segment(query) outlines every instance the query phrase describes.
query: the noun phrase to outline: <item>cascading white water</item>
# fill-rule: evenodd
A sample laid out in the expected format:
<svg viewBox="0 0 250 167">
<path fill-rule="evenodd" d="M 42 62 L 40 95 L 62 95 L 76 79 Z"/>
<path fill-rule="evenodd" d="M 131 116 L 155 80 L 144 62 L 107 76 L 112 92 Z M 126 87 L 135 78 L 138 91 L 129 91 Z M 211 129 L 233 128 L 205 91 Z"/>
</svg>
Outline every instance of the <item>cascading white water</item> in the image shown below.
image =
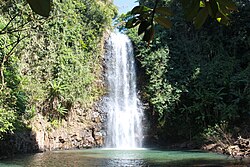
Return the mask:
<svg viewBox="0 0 250 167">
<path fill-rule="evenodd" d="M 107 52 L 105 56 L 106 64 L 106 77 L 108 85 L 108 94 L 105 100 L 105 109 L 108 113 L 107 122 L 108 120 L 107 131 L 106 147 L 110 148 L 125 149 L 133 149 L 142 147 L 142 138 L 143 140 L 141 122 L 143 114 L 142 110 L 140 106 L 140 102 L 137 96 L 136 87 L 136 77 L 134 56 L 132 43 L 126 35 L 119 33 L 112 33 L 107 43 Z"/>
</svg>

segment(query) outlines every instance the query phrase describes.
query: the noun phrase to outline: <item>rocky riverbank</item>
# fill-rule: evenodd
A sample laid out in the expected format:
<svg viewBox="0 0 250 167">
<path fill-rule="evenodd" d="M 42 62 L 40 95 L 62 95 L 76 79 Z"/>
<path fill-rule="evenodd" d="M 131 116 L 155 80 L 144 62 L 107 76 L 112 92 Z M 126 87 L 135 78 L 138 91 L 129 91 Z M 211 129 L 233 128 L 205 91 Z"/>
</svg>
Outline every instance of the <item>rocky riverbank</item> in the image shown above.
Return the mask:
<svg viewBox="0 0 250 167">
<path fill-rule="evenodd" d="M 202 148 L 202 149 L 214 152 L 216 152 L 228 155 L 233 157 L 234 158 L 241 159 L 246 158 L 250 159 L 250 138 L 245 139 L 241 137 L 238 137 L 238 138 L 233 144 L 229 145 L 222 144 L 222 142 L 220 143 L 221 142 L 205 145 Z"/>
<path fill-rule="evenodd" d="M 78 149 L 83 148 L 88 148 L 99 147 L 103 146 L 105 133 L 104 126 L 105 113 L 95 108 L 96 109 L 83 109 L 78 106 L 76 106 L 69 112 L 68 116 L 64 119 L 52 121 L 48 121 L 45 116 L 39 113 L 27 124 L 27 129 L 9 135 L 2 141 L 0 141 L 0 157 L 4 158 L 9 157 L 17 153 L 25 153 L 40 152 L 56 150 Z"/>
</svg>

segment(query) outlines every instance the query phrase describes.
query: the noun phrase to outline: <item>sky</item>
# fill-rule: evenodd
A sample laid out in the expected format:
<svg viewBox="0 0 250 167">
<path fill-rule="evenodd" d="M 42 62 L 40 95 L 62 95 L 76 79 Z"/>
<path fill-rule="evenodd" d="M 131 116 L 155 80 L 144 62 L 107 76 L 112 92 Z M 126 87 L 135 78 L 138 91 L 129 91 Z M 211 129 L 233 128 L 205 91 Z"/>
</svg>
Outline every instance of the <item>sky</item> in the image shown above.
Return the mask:
<svg viewBox="0 0 250 167">
<path fill-rule="evenodd" d="M 119 13 L 119 14 L 128 12 L 129 11 L 134 7 L 138 5 L 138 2 L 134 2 L 137 0 L 114 0 L 114 3 L 117 7 L 118 5 Z"/>
</svg>

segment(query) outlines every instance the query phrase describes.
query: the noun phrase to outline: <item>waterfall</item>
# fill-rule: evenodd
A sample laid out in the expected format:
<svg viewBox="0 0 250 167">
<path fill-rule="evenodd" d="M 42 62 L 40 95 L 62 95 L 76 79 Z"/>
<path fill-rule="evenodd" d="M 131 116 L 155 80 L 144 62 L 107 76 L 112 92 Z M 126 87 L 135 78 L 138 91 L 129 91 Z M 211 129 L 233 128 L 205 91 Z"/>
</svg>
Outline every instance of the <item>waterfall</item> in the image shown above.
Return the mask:
<svg viewBox="0 0 250 167">
<path fill-rule="evenodd" d="M 136 78 L 135 63 L 132 43 L 126 35 L 119 33 L 112 33 L 108 41 L 106 46 L 107 50 L 105 57 L 106 73 L 106 77 L 108 89 L 108 94 L 105 99 L 105 109 L 108 114 L 107 117 L 107 132 L 106 147 L 110 148 L 125 149 L 133 149 L 142 147 L 142 128 L 141 122 L 143 114 L 140 106 L 140 102 L 137 96 L 136 87 Z"/>
</svg>

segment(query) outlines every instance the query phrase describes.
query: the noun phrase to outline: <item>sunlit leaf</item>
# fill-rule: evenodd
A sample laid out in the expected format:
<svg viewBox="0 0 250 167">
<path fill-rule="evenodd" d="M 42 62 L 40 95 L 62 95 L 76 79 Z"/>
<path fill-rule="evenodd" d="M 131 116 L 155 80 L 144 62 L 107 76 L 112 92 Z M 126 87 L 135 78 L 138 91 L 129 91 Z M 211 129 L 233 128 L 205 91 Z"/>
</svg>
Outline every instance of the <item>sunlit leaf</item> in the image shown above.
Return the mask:
<svg viewBox="0 0 250 167">
<path fill-rule="evenodd" d="M 171 16 L 174 14 L 166 7 L 159 7 L 155 9 L 155 12 L 160 14 L 163 15 L 167 16 Z"/>
<path fill-rule="evenodd" d="M 172 26 L 172 25 L 171 21 L 164 17 L 160 16 L 159 17 L 155 17 L 155 21 L 166 28 L 171 28 Z"/>
<path fill-rule="evenodd" d="M 132 28 L 136 26 L 140 23 L 140 20 L 136 17 L 129 19 L 126 23 L 125 28 Z"/>
<path fill-rule="evenodd" d="M 223 18 L 219 17 L 215 19 L 219 22 L 221 22 L 221 19 Z"/>
<path fill-rule="evenodd" d="M 29 4 L 32 10 L 36 13 L 42 16 L 47 17 L 48 17 L 50 12 L 51 8 L 50 0 L 27 0 L 27 1 Z"/>
<path fill-rule="evenodd" d="M 143 6 L 142 10 L 143 12 L 152 11 L 152 9 L 148 7 L 144 6 Z"/>
<path fill-rule="evenodd" d="M 200 7 L 205 7 L 205 3 L 202 1 L 200 1 Z"/>
<path fill-rule="evenodd" d="M 218 12 L 216 16 L 216 20 L 220 23 L 226 25 L 228 25 L 230 20 L 229 18 L 220 12 Z"/>
</svg>

